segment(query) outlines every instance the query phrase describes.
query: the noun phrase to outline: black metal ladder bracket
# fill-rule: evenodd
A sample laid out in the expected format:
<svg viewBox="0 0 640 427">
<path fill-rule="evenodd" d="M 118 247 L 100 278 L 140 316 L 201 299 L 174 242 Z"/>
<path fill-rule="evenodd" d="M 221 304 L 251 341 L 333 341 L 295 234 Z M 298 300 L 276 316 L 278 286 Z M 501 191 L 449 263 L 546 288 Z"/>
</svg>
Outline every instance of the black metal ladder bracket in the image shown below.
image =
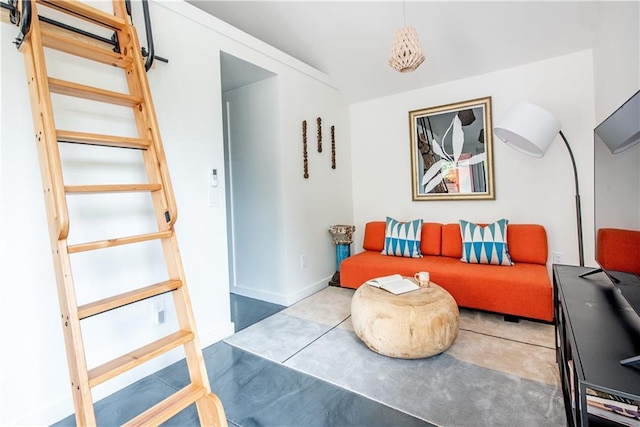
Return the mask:
<svg viewBox="0 0 640 427">
<path fill-rule="evenodd" d="M 20 30 L 13 43 L 14 43 L 19 50 L 25 38 L 29 32 L 31 24 L 31 0 L 21 0 L 21 7 L 18 6 L 18 0 L 10 0 L 10 19 L 12 23 L 18 25 L 20 22 Z"/>
<path fill-rule="evenodd" d="M 31 24 L 31 0 L 9 0 L 9 3 L 0 2 L 0 7 L 9 10 L 9 14 L 11 23 L 20 26 L 19 32 L 13 42 L 19 50 L 25 38 L 29 32 Z M 144 47 L 141 48 L 142 56 L 146 59 L 145 64 L 145 70 L 148 71 L 152 68 L 154 59 L 168 64 L 168 59 L 155 55 L 155 51 L 148 0 L 142 0 L 142 6 L 145 24 L 145 30 L 148 49 Z M 85 31 L 63 23 L 42 16 L 38 17 L 41 21 L 55 26 L 99 41 L 113 46 L 113 52 L 119 53 L 119 45 L 116 32 L 115 31 L 110 39 Z M 125 1 L 127 12 L 132 19 L 130 1 Z M 17 5 L 20 1 L 22 2 L 21 8 Z"/>
</svg>

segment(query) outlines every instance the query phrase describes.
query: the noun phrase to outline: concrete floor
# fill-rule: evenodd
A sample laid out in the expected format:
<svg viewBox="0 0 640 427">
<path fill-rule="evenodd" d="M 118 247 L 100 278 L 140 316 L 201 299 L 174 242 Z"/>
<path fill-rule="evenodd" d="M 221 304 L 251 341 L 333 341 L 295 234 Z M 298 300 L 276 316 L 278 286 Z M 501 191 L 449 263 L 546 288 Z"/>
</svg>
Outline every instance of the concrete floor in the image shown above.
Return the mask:
<svg viewBox="0 0 640 427">
<path fill-rule="evenodd" d="M 229 426 L 430 426 L 431 424 L 342 388 L 242 350 L 221 341 L 203 350 L 211 387 L 223 403 Z M 145 378 L 94 404 L 98 424 L 102 426 L 120 425 L 187 384 L 188 377 L 184 361 L 180 361 Z M 284 309 L 284 307 L 235 295 L 231 295 L 232 319 L 236 325 L 236 332 Z M 168 421 L 166 426 L 199 426 L 196 410 L 193 405 Z M 73 414 L 53 425 L 58 426 L 76 426 Z"/>
</svg>

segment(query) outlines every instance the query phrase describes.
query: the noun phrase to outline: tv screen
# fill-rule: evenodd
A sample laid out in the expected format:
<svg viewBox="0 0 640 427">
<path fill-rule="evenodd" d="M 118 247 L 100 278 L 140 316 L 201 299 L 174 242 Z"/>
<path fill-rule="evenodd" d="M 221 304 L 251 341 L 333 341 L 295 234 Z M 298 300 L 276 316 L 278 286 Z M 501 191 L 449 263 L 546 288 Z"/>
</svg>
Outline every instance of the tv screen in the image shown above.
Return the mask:
<svg viewBox="0 0 640 427">
<path fill-rule="evenodd" d="M 594 204 L 595 246 L 596 260 L 602 269 L 636 313 L 640 316 L 640 91 L 638 91 L 606 119 L 594 129 Z"/>
</svg>

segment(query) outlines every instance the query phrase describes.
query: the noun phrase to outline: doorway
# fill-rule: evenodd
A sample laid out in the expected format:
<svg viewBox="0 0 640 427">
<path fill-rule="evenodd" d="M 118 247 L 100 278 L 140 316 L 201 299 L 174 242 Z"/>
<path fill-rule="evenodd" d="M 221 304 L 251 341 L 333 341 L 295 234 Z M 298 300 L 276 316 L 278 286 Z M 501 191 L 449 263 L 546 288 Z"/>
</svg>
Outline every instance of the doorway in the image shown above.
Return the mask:
<svg viewBox="0 0 640 427">
<path fill-rule="evenodd" d="M 253 306 L 247 298 L 260 301 L 272 302 L 272 288 L 280 278 L 281 264 L 273 252 L 279 238 L 278 228 L 272 225 L 277 223 L 281 206 L 277 182 L 279 158 L 278 137 L 278 82 L 276 74 L 226 53 L 220 52 L 223 111 L 225 171 L 229 273 L 229 287 L 232 316 L 238 319 Z"/>
</svg>

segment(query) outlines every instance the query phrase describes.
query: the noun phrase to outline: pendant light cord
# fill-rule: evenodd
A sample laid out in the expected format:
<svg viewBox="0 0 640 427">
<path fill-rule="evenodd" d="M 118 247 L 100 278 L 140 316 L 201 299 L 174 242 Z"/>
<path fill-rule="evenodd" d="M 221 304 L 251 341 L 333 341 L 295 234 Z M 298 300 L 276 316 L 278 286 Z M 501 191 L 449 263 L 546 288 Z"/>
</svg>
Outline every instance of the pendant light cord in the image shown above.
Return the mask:
<svg viewBox="0 0 640 427">
<path fill-rule="evenodd" d="M 406 26 L 406 2 L 403 0 L 403 26 L 407 27 Z"/>
</svg>

